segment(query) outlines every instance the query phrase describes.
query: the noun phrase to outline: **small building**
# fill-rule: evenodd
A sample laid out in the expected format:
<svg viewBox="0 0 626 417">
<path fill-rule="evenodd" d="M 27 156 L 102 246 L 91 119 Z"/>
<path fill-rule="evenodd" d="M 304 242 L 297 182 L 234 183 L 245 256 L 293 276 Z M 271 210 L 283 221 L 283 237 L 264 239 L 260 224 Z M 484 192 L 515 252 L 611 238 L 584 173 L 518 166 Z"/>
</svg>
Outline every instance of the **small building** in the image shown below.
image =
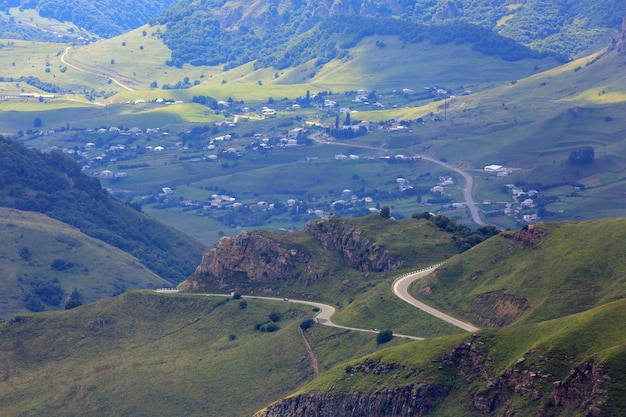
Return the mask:
<svg viewBox="0 0 626 417">
<path fill-rule="evenodd" d="M 487 172 L 492 173 L 496 173 L 501 171 L 505 168 L 504 167 L 500 165 L 493 164 L 484 167 L 484 171 Z"/>
</svg>

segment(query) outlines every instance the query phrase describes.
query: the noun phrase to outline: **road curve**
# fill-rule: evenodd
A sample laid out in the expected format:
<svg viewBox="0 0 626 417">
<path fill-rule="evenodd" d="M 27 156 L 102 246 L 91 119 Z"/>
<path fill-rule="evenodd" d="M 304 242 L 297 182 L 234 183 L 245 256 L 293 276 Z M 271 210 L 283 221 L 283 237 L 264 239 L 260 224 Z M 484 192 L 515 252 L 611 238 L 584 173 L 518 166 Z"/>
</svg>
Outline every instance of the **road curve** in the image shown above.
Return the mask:
<svg viewBox="0 0 626 417">
<path fill-rule="evenodd" d="M 480 226 L 484 226 L 485 224 L 481 218 L 478 210 L 472 196 L 473 184 L 473 178 L 470 174 L 447 163 L 429 157 L 423 156 L 419 156 L 423 159 L 436 164 L 440 165 L 456 172 L 462 176 L 465 181 L 465 185 L 463 189 L 463 195 L 467 206 L 470 212 L 471 217 L 474 223 Z"/>
<path fill-rule="evenodd" d="M 316 322 L 322 325 L 348 330 L 356 331 L 361 333 L 378 334 L 379 330 L 369 329 L 364 329 L 339 325 L 332 322 L 331 317 L 335 312 L 335 308 L 329 305 L 317 302 L 273 297 L 243 295 L 241 299 L 253 299 L 284 302 L 307 305 L 318 308 L 319 312 L 315 316 Z M 425 340 L 424 338 L 396 333 L 393 333 L 394 336 L 413 340 Z M 231 297 L 231 294 L 225 294 L 207 293 L 205 294 L 197 294 L 199 295 L 221 297 Z M 162 293 L 177 293 L 177 290 L 158 289 L 157 292 Z M 187 293 L 191 295 L 195 293 Z"/>
<path fill-rule="evenodd" d="M 97 76 L 109 79 L 110 80 L 119 86 L 131 92 L 135 90 L 125 85 L 116 79 L 105 74 L 100 72 L 94 71 L 79 67 L 66 61 L 66 55 L 68 54 L 71 47 L 67 47 L 64 52 L 61 56 L 60 59 L 62 63 L 78 71 L 83 72 Z"/>
<path fill-rule="evenodd" d="M 484 226 L 485 224 L 482 220 L 472 196 L 473 186 L 473 177 L 464 171 L 449 164 L 436 159 L 421 155 L 418 156 L 422 159 L 434 163 L 456 172 L 463 177 L 465 181 L 465 185 L 463 188 L 463 195 L 471 217 L 473 222 L 480 226 Z M 319 137 L 319 135 L 312 135 L 309 137 L 319 144 L 323 144 L 349 147 L 381 151 L 386 149 L 377 147 L 332 141 L 324 140 Z"/>
<path fill-rule="evenodd" d="M 394 281 L 392 288 L 394 294 L 404 301 L 425 312 L 446 322 L 469 332 L 473 332 L 480 329 L 466 322 L 464 322 L 446 314 L 417 300 L 409 294 L 408 289 L 413 282 L 428 275 L 438 268 L 442 264 L 438 264 L 427 268 L 401 276 Z"/>
</svg>

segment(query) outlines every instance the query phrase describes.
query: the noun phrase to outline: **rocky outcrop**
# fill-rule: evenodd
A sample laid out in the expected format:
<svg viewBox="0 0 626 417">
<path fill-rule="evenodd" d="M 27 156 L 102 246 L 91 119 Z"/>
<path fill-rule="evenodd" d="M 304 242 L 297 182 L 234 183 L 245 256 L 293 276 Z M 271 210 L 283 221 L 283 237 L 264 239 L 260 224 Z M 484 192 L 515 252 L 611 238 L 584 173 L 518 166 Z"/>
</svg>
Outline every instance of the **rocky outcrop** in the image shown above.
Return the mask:
<svg viewBox="0 0 626 417">
<path fill-rule="evenodd" d="M 556 407 L 582 406 L 586 403 L 589 410 L 593 409 L 598 410 L 597 404 L 592 403 L 604 403 L 603 399 L 607 396 L 607 391 L 602 387 L 608 380 L 607 370 L 603 367 L 595 366 L 591 361 L 587 361 L 572 370 L 568 378 L 563 381 L 558 381 L 553 384 L 552 401 Z"/>
<path fill-rule="evenodd" d="M 364 272 L 376 271 L 377 272 L 396 270 L 402 266 L 403 261 L 390 255 L 388 251 L 383 247 L 373 243 L 363 235 L 362 231 L 352 224 L 335 219 L 312 221 L 305 226 L 305 231 L 316 238 L 325 249 L 339 253 L 343 258 L 351 267 Z"/>
<path fill-rule="evenodd" d="M 623 21 L 621 29 L 615 41 L 615 46 L 618 54 L 624 56 L 626 56 L 626 16 Z"/>
<path fill-rule="evenodd" d="M 196 270 L 196 274 L 213 276 L 221 281 L 221 287 L 227 286 L 224 280 L 242 272 L 251 282 L 284 277 L 295 267 L 307 261 L 307 257 L 304 252 L 296 248 L 290 248 L 284 247 L 276 241 L 264 236 L 243 231 L 235 238 L 223 237 L 215 248 L 206 250 L 200 264 Z M 183 285 L 182 291 L 192 291 L 198 289 L 201 284 L 200 280 L 187 280 Z"/>
<path fill-rule="evenodd" d="M 489 337 L 485 339 L 480 335 L 474 335 L 467 342 L 458 344 L 450 351 L 423 367 L 383 361 L 379 359 L 368 358 L 359 363 L 346 366 L 344 376 L 337 378 L 337 385 L 356 377 L 361 381 L 367 376 L 373 380 L 403 379 L 407 381 L 407 385 L 374 392 L 341 392 L 331 387 L 331 392 L 302 394 L 281 400 L 258 412 L 254 417 L 324 417 L 328 416 L 365 417 L 384 417 L 426 416 L 449 396 L 458 400 L 465 396 L 468 415 L 496 415 L 502 417 L 513 417 L 518 415 L 520 403 L 532 404 L 533 416 L 571 415 L 571 410 L 577 410 L 590 417 L 602 416 L 602 409 L 608 399 L 607 385 L 610 380 L 607 369 L 590 361 L 584 361 L 570 371 L 568 377 L 560 381 L 551 373 L 563 366 L 563 359 L 559 357 L 537 356 L 533 350 L 529 350 L 510 367 L 498 375 L 489 374 L 493 369 L 493 360 L 490 356 Z M 463 394 L 456 393 L 452 390 L 461 390 Z M 447 375 L 449 379 L 442 379 L 441 375 Z"/>
<path fill-rule="evenodd" d="M 472 310 L 467 313 L 472 319 L 480 322 L 483 326 L 490 327 L 502 327 L 510 324 L 519 318 L 529 307 L 529 303 L 527 299 L 500 291 L 490 291 L 490 292 L 479 294 L 472 298 Z"/>
<path fill-rule="evenodd" d="M 525 247 L 538 248 L 543 239 L 548 233 L 545 229 L 542 229 L 533 225 L 525 226 L 520 230 L 516 232 L 510 233 L 502 233 L 500 234 L 503 238 L 512 240 L 513 242 L 517 242 Z"/>
<path fill-rule="evenodd" d="M 458 17 L 462 14 L 458 7 L 456 3 L 452 1 L 448 1 L 439 7 L 436 11 L 432 18 L 433 21 L 440 20 L 453 19 Z"/>
<path fill-rule="evenodd" d="M 255 414 L 255 417 L 338 417 L 418 417 L 427 415 L 440 403 L 444 400 L 449 391 L 448 387 L 442 385 L 424 384 L 414 384 L 412 385 L 371 393 L 358 392 L 354 393 L 344 393 L 340 392 L 325 394 L 321 393 L 300 395 L 283 400 L 271 405 L 266 409 Z"/>
</svg>

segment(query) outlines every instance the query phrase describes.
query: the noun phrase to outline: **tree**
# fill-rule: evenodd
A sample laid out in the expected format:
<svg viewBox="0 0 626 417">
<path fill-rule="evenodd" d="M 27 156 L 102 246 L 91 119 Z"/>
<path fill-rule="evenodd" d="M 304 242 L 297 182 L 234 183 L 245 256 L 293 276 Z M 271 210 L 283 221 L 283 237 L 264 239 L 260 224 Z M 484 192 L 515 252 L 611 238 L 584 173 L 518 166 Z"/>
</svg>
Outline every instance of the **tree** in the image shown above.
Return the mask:
<svg viewBox="0 0 626 417">
<path fill-rule="evenodd" d="M 393 334 L 392 330 L 384 330 L 379 332 L 376 338 L 377 344 L 383 344 L 388 342 L 392 340 L 393 336 Z"/>
<path fill-rule="evenodd" d="M 388 206 L 383 206 L 380 210 L 380 215 L 382 218 L 389 219 L 390 217 L 390 207 Z"/>
<path fill-rule="evenodd" d="M 592 162 L 595 156 L 594 149 L 590 146 L 586 146 L 573 150 L 570 154 L 567 162 L 571 165 L 583 165 L 588 164 Z"/>
<path fill-rule="evenodd" d="M 64 308 L 67 310 L 75 308 L 80 306 L 83 304 L 82 301 L 75 299 L 69 299 L 65 304 Z"/>
<path fill-rule="evenodd" d="M 300 328 L 303 330 L 306 330 L 312 327 L 315 323 L 316 322 L 312 319 L 307 319 L 300 324 Z"/>
<path fill-rule="evenodd" d="M 33 123 L 34 127 L 38 128 L 42 126 L 43 123 L 42 122 L 41 118 L 37 117 L 36 116 Z"/>
<path fill-rule="evenodd" d="M 273 312 L 269 314 L 269 319 L 273 322 L 279 322 L 281 319 L 282 318 L 280 313 L 276 312 Z"/>
</svg>

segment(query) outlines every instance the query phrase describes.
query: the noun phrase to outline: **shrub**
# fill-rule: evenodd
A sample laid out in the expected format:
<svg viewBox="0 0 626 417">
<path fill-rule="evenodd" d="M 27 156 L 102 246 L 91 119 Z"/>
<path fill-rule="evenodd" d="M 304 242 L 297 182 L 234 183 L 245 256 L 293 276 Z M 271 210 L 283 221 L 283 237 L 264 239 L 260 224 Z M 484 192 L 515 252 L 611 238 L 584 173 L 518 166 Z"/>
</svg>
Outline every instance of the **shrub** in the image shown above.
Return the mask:
<svg viewBox="0 0 626 417">
<path fill-rule="evenodd" d="M 392 340 L 393 336 L 393 334 L 392 330 L 384 330 L 379 332 L 376 338 L 377 344 L 383 344 L 388 342 Z"/>
<path fill-rule="evenodd" d="M 273 322 L 279 322 L 282 318 L 280 313 L 276 312 L 273 312 L 269 314 L 269 319 Z"/>
<path fill-rule="evenodd" d="M 279 326 L 274 323 L 269 323 L 264 327 L 264 331 L 267 332 L 274 332 L 279 330 L 280 328 Z"/>
<path fill-rule="evenodd" d="M 83 304 L 82 301 L 75 299 L 69 299 L 65 304 L 64 308 L 67 310 L 75 308 L 80 306 Z"/>
<path fill-rule="evenodd" d="M 300 324 L 300 327 L 302 330 L 306 330 L 314 326 L 315 322 L 313 319 L 307 319 Z"/>
</svg>

